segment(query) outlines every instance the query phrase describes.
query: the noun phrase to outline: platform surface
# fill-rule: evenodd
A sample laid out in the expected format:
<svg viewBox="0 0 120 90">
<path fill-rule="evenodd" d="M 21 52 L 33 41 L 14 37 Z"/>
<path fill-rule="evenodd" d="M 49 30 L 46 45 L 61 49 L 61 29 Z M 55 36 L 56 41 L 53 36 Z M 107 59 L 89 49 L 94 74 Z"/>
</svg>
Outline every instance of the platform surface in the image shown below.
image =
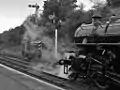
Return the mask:
<svg viewBox="0 0 120 90">
<path fill-rule="evenodd" d="M 15 71 L 10 68 L 8 68 L 5 66 L 0 64 L 0 90 L 66 90 L 61 88 L 48 83 L 41 80 L 38 80 L 30 77 L 21 73 Z"/>
</svg>

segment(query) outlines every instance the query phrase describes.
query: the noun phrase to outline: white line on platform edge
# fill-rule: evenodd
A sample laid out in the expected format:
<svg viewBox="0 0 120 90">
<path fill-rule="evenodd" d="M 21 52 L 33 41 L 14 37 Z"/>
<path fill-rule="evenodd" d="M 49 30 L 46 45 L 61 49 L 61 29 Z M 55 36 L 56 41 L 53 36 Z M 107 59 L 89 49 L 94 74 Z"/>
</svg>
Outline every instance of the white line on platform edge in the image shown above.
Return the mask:
<svg viewBox="0 0 120 90">
<path fill-rule="evenodd" d="M 2 64 L 0 64 L 0 66 L 10 70 L 16 72 L 20 74 L 22 74 L 26 76 L 39 82 L 43 83 L 52 87 L 54 87 L 61 90 L 67 90 L 60 87 L 54 85 L 50 83 L 46 82 L 42 80 L 40 80 L 31 76 L 21 72 L 9 67 Z"/>
</svg>

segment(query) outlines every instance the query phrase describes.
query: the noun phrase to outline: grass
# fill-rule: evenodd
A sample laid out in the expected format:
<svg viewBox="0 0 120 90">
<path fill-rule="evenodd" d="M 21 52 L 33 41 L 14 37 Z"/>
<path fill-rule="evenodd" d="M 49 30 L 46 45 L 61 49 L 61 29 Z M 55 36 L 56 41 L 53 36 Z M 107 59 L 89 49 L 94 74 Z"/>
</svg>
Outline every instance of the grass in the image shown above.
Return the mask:
<svg viewBox="0 0 120 90">
<path fill-rule="evenodd" d="M 21 50 L 22 52 L 22 46 L 20 45 L 16 45 L 12 46 L 8 45 L 1 45 L 1 47 L 0 47 L 3 52 L 8 54 L 13 55 L 20 57 L 22 57 Z"/>
</svg>

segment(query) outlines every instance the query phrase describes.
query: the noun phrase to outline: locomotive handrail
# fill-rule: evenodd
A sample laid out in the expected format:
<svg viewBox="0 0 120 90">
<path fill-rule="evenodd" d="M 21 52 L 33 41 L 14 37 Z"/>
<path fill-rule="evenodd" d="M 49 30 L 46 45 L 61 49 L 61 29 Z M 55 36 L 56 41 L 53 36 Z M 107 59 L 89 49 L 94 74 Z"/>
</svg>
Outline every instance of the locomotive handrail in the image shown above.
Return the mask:
<svg viewBox="0 0 120 90">
<path fill-rule="evenodd" d="M 109 21 L 106 22 L 107 26 L 106 24 L 105 31 L 106 34 L 108 28 L 110 24 L 114 22 L 119 23 L 120 23 L 120 17 L 118 16 L 111 16 L 109 20 Z M 120 25 L 120 24 L 118 24 L 116 25 Z"/>
<path fill-rule="evenodd" d="M 106 26 L 105 29 L 105 33 L 104 31 L 105 35 L 110 24 L 110 21 L 108 21 Z"/>
</svg>

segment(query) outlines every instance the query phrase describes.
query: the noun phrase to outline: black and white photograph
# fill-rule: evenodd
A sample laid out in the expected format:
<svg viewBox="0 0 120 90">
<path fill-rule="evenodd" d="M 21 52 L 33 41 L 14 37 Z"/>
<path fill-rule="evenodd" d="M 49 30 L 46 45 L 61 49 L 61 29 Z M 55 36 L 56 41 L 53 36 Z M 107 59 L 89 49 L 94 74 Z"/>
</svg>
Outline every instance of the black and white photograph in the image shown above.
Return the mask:
<svg viewBox="0 0 120 90">
<path fill-rule="evenodd" d="M 0 0 L 0 90 L 120 90 L 120 0 Z"/>
</svg>

